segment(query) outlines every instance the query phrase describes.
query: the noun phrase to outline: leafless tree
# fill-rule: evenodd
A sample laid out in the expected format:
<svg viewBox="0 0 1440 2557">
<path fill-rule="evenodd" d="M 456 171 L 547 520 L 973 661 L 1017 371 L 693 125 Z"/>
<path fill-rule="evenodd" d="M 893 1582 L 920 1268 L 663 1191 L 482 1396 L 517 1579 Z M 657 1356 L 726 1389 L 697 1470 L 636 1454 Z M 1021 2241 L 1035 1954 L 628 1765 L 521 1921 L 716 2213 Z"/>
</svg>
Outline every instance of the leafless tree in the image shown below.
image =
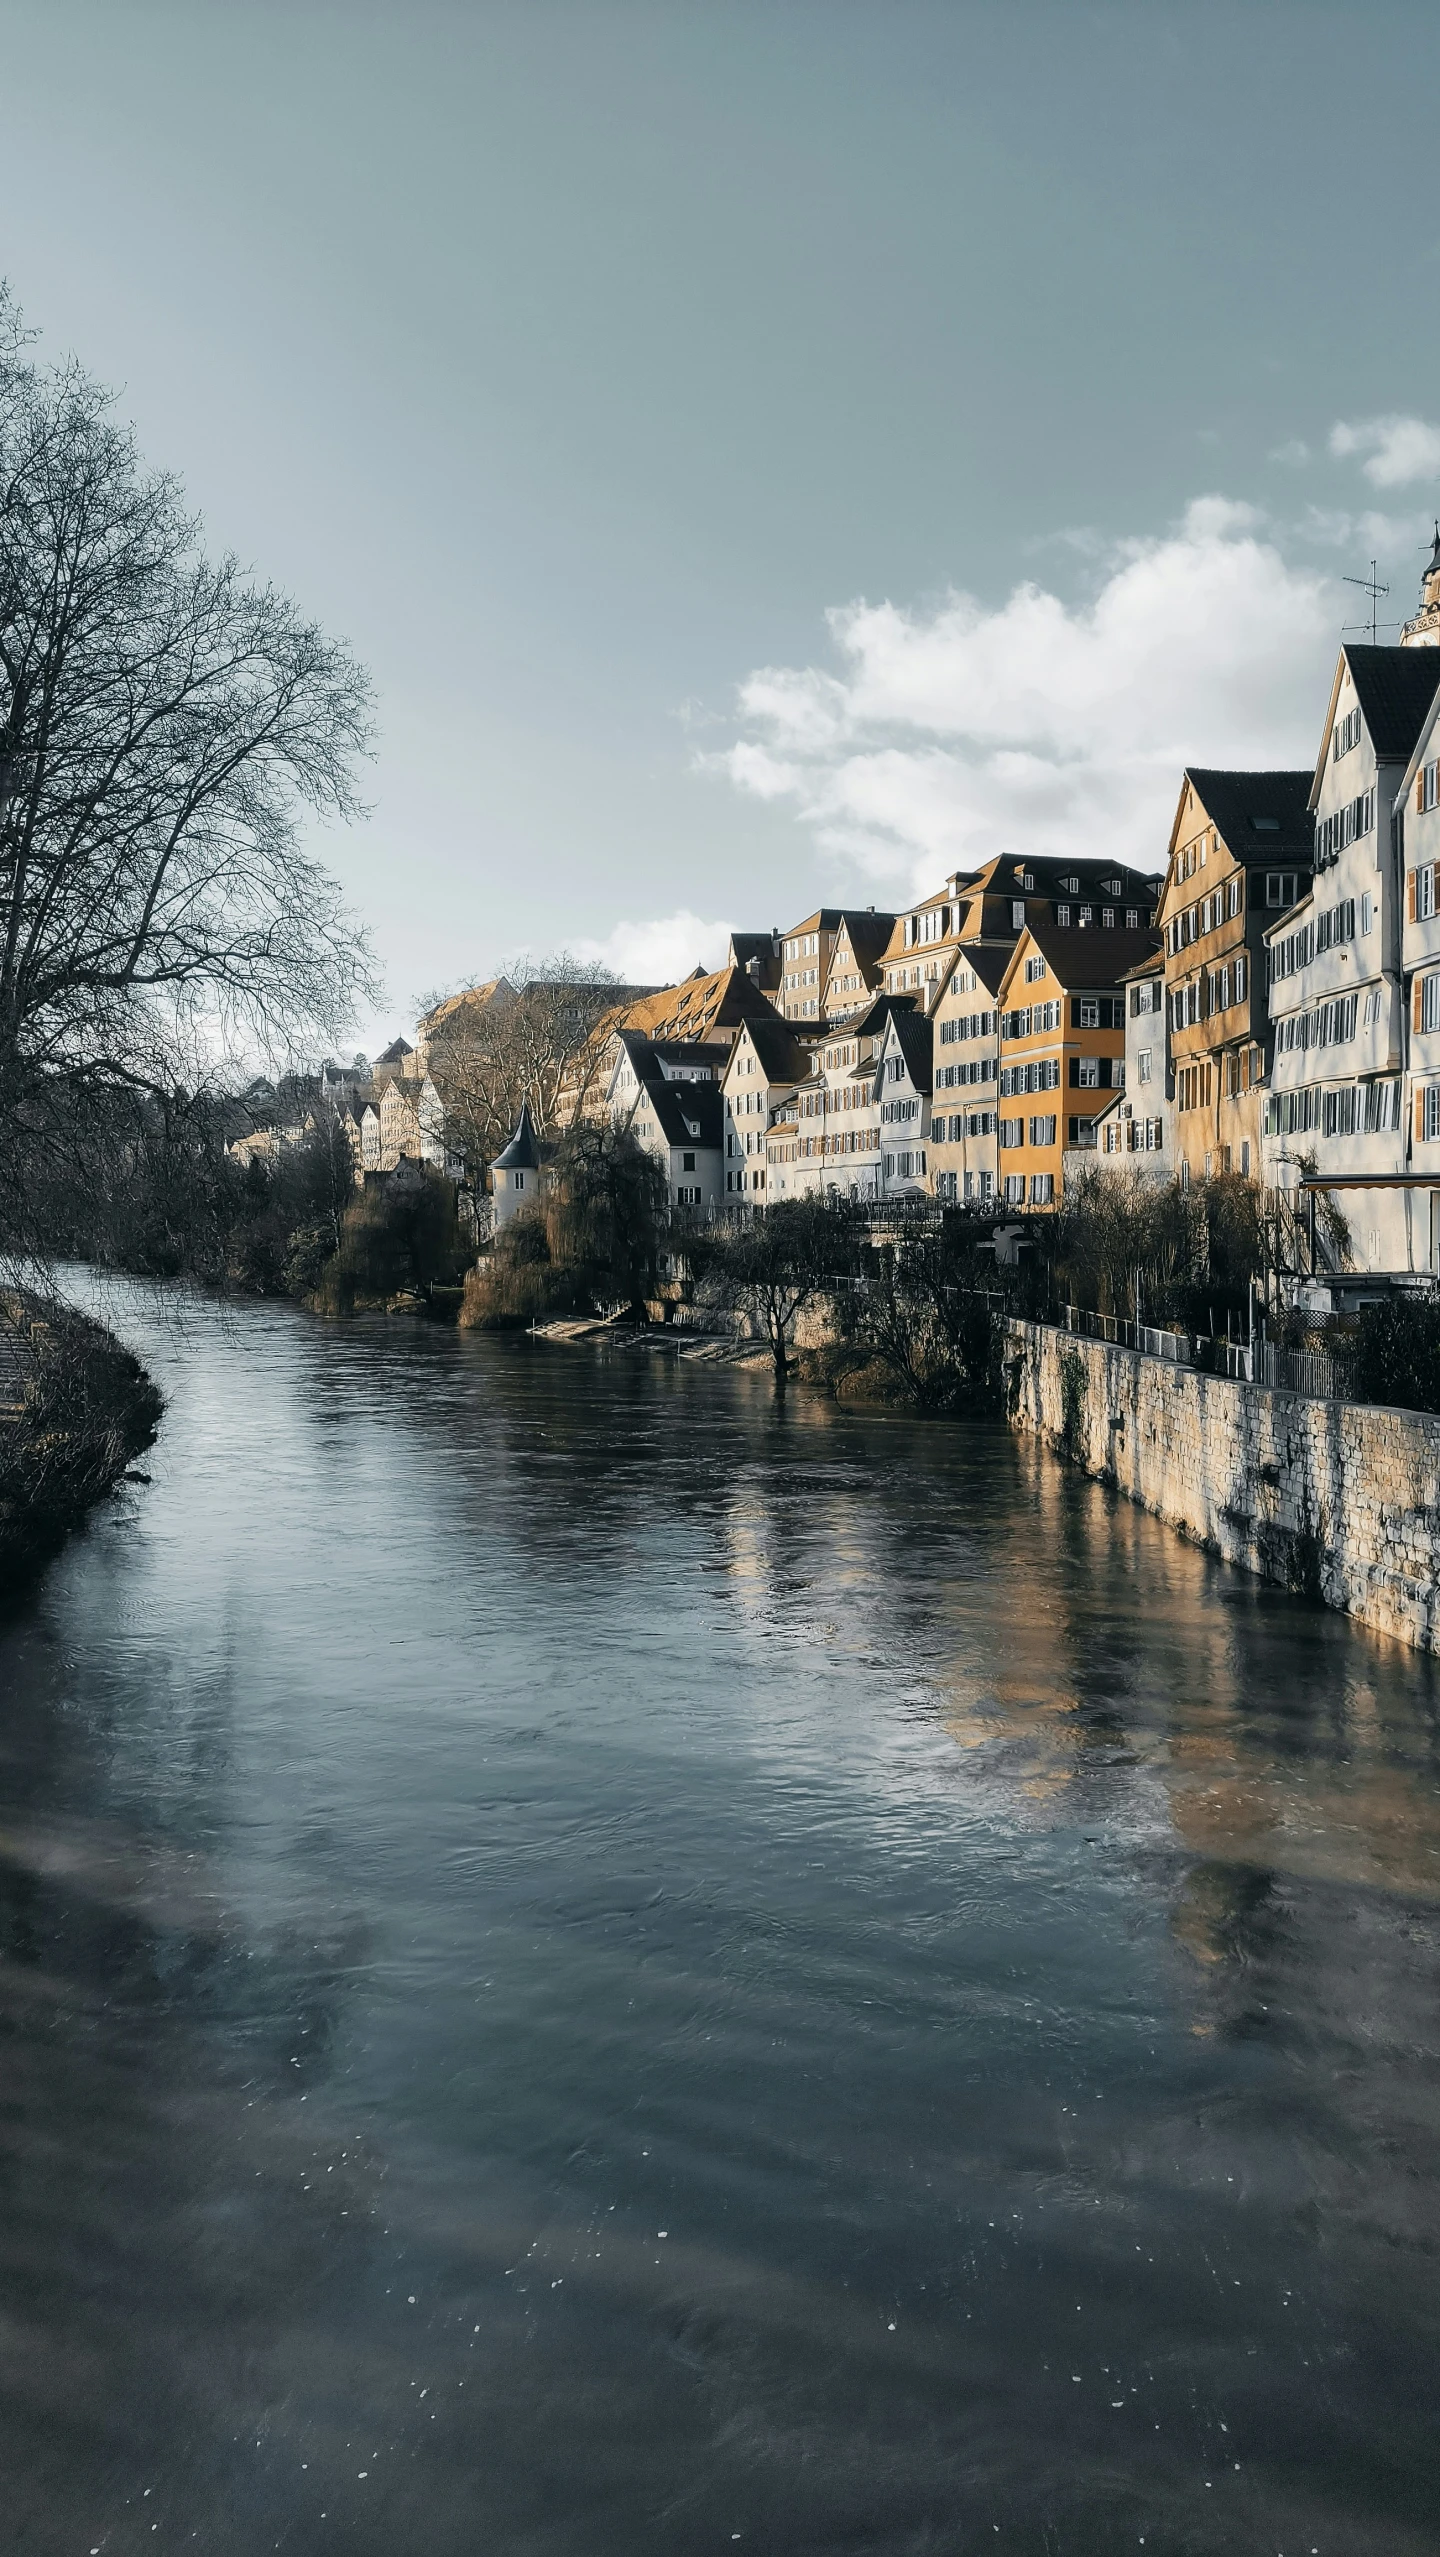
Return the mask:
<svg viewBox="0 0 1440 2557">
<path fill-rule="evenodd" d="M 370 684 L 352 655 L 229 557 L 211 561 L 174 477 L 146 469 L 107 392 L 72 359 L 49 368 L 33 361 L 11 301 L 0 287 L 0 1121 L 13 1129 L 43 1112 L 47 1090 L 151 1092 L 194 1087 L 245 1048 L 278 1056 L 341 1030 L 371 986 L 369 957 L 329 875 L 303 846 L 306 819 L 357 814 L 356 769 L 370 739 Z"/>
<path fill-rule="evenodd" d="M 516 961 L 491 988 L 467 989 L 443 1000 L 431 998 L 422 1021 L 428 1068 L 446 1109 L 446 1138 L 478 1168 L 504 1148 L 527 1101 L 538 1135 L 552 1132 L 563 1085 L 570 1094 L 578 1072 L 598 1071 L 600 1045 L 596 1033 L 625 992 L 606 969 L 563 952 L 542 962 Z"/>
</svg>

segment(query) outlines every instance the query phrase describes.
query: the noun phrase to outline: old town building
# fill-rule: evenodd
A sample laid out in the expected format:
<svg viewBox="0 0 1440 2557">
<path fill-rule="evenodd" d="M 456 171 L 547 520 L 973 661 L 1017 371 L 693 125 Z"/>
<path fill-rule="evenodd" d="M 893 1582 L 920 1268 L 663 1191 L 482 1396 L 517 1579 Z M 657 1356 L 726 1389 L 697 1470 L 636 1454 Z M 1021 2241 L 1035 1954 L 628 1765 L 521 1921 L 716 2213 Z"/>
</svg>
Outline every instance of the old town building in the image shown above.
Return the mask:
<svg viewBox="0 0 1440 2557">
<path fill-rule="evenodd" d="M 1265 931 L 1308 893 L 1313 829 L 1309 807 L 1312 779 L 1310 771 L 1243 772 L 1190 768 L 1183 779 L 1170 839 L 1167 872 L 1157 916 L 1164 943 L 1166 1008 L 1175 1081 L 1175 1145 L 1178 1167 L 1186 1177 L 1259 1170 L 1269 1030 Z"/>
<path fill-rule="evenodd" d="M 1046 923 L 1023 928 L 997 992 L 1000 1026 L 998 1128 L 1001 1197 L 1010 1206 L 1050 1207 L 1063 1195 L 1063 1156 L 1086 1147 L 1092 1124 L 1124 1083 L 1126 999 L 1121 979 L 1156 948 L 1154 933 L 1142 927 L 1066 928 Z"/>
</svg>

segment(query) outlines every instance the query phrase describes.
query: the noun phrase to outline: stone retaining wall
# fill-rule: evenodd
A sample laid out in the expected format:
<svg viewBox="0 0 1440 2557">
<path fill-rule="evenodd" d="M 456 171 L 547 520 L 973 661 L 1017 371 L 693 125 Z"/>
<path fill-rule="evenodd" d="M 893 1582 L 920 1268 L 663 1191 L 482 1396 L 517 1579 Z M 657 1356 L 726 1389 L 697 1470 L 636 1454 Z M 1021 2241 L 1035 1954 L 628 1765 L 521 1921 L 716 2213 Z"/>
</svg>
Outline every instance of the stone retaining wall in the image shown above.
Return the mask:
<svg viewBox="0 0 1440 2557">
<path fill-rule="evenodd" d="M 1306 1593 L 1414 1646 L 1440 1652 L 1440 1416 L 1316 1399 L 1214 1376 L 1042 1326 L 1010 1322 L 1004 1351 L 1010 1419 L 1223 1559 Z"/>
</svg>

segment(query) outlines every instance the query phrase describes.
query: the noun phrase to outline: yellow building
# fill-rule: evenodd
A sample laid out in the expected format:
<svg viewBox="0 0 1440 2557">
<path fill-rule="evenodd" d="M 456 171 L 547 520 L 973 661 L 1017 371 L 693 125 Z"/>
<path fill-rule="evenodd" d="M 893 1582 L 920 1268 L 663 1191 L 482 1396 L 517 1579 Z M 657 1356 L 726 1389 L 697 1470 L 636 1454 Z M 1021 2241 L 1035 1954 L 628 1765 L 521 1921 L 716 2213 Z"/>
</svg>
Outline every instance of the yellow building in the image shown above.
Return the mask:
<svg viewBox="0 0 1440 2557">
<path fill-rule="evenodd" d="M 1156 935 L 1145 928 L 1067 928 L 1038 922 L 1022 929 L 996 995 L 1000 1034 L 997 1102 L 1000 1199 L 1012 1207 L 1050 1207 L 1062 1197 L 1064 1153 L 1085 1144 L 1095 1118 L 1109 1106 L 1125 1077 L 1126 999 L 1122 979 L 1156 948 Z"/>
<path fill-rule="evenodd" d="M 1228 1171 L 1259 1175 L 1269 1036 L 1265 931 L 1307 894 L 1311 883 L 1314 825 L 1309 809 L 1311 772 L 1236 772 L 1191 768 L 1184 776 L 1170 841 L 1167 872 L 1158 912 L 1165 957 L 1165 986 L 1174 1081 L 1176 1163 L 1183 1177 L 1205 1177 Z"/>
</svg>

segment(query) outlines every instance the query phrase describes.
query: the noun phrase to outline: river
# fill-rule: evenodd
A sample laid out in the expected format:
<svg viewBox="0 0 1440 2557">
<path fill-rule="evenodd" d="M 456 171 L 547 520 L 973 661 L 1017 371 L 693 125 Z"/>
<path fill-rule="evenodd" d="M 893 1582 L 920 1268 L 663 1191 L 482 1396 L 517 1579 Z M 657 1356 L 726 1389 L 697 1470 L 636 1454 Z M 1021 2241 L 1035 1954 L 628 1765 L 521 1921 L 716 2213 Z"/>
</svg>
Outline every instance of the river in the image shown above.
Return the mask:
<svg viewBox="0 0 1440 2557">
<path fill-rule="evenodd" d="M 0 2445 L 5 2551 L 531 2557 L 1121 2552 L 1432 2557 L 1438 2541 L 1440 1752 L 1436 1665 L 1207 1559 L 998 1427 L 851 1413 L 801 1390 L 778 1412 L 765 1376 L 377 1321 L 327 1329 L 288 1307 L 222 1308 L 119 1284 L 97 1293 L 171 1398 L 149 1485 L 127 1488 L 0 1631 Z"/>
</svg>

